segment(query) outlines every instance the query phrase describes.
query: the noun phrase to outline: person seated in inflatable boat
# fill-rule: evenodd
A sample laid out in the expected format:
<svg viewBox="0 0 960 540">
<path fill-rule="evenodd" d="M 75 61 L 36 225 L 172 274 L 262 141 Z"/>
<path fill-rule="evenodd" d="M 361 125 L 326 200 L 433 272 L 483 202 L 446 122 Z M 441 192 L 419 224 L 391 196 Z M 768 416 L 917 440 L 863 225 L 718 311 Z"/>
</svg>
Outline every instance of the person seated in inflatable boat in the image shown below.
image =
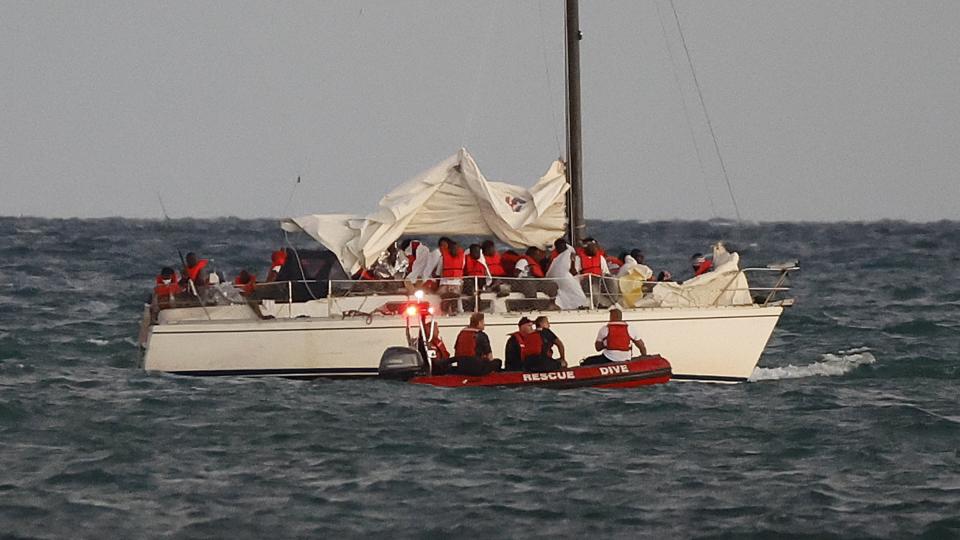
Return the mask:
<svg viewBox="0 0 960 540">
<path fill-rule="evenodd" d="M 640 355 L 646 355 L 647 351 L 644 343 L 635 330 L 629 323 L 623 321 L 621 310 L 614 308 L 609 311 L 609 321 L 599 331 L 595 343 L 595 347 L 601 354 L 584 359 L 580 364 L 584 366 L 616 362 L 629 361 L 632 357 L 632 346 L 636 345 Z"/>
</svg>

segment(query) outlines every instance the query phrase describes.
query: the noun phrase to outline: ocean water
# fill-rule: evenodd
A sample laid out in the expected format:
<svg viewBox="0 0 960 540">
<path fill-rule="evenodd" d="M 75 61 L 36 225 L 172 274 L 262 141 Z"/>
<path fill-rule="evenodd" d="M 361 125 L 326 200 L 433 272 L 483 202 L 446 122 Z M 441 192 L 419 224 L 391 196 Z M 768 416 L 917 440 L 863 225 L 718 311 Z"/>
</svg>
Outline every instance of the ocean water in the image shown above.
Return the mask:
<svg viewBox="0 0 960 540">
<path fill-rule="evenodd" d="M 137 368 L 136 325 L 158 267 L 178 262 L 177 249 L 201 251 L 229 274 L 244 266 L 263 274 L 270 252 L 284 242 L 274 222 L 232 219 L 158 221 L 0 219 L 0 538 L 568 537 L 625 538 L 960 538 L 960 223 L 735 224 L 694 222 L 593 222 L 589 231 L 610 249 L 641 247 L 654 270 L 668 269 L 682 278 L 689 255 L 722 238 L 738 248 L 747 266 L 798 258 L 802 269 L 791 282 L 798 303 L 785 314 L 750 382 L 738 385 L 676 384 L 633 390 L 448 390 L 377 381 L 310 381 L 190 378 L 147 373 Z"/>
</svg>

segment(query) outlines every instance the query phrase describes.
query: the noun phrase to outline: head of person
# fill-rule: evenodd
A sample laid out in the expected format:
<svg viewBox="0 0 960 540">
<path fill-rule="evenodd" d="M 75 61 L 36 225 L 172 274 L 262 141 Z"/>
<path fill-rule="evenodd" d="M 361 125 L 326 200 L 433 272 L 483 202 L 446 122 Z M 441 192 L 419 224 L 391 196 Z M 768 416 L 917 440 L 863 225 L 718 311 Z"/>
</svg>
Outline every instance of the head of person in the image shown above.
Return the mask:
<svg viewBox="0 0 960 540">
<path fill-rule="evenodd" d="M 160 279 L 166 284 L 172 282 L 175 276 L 175 272 L 173 268 L 169 267 L 162 267 L 160 274 Z"/>
<path fill-rule="evenodd" d="M 584 244 L 583 248 L 585 253 L 590 256 L 594 256 L 598 253 L 599 247 L 596 241 L 592 238 L 584 239 Z"/>
<path fill-rule="evenodd" d="M 670 281 L 672 280 L 672 276 L 670 272 L 668 271 L 662 271 L 658 274 L 657 279 L 657 281 Z"/>
<path fill-rule="evenodd" d="M 247 283 L 251 280 L 251 276 L 248 271 L 245 269 L 239 272 L 238 276 L 238 280 L 242 283 Z"/>
<path fill-rule="evenodd" d="M 197 255 L 193 252 L 188 252 L 185 258 L 185 261 L 188 267 L 193 267 L 198 263 L 198 259 Z"/>
<path fill-rule="evenodd" d="M 705 256 L 701 253 L 695 253 L 691 258 L 691 264 L 693 269 L 696 270 L 705 262 Z"/>
<path fill-rule="evenodd" d="M 526 251 L 525 254 L 537 260 L 541 259 L 543 253 L 541 249 L 535 246 L 529 246 Z"/>
<path fill-rule="evenodd" d="M 448 237 L 440 237 L 438 241 L 438 248 L 450 250 L 454 244 L 453 240 Z"/>
<path fill-rule="evenodd" d="M 494 255 L 496 251 L 496 247 L 493 241 L 489 240 L 485 240 L 481 245 L 482 253 L 486 256 L 490 256 Z"/>
<path fill-rule="evenodd" d="M 480 312 L 475 312 L 471 314 L 469 322 L 469 327 L 474 328 L 479 330 L 483 330 L 485 326 L 484 317 L 484 313 Z"/>
<path fill-rule="evenodd" d="M 470 257 L 476 260 L 479 260 L 482 254 L 481 245 L 474 243 L 469 246 L 469 253 Z"/>
<path fill-rule="evenodd" d="M 567 242 L 564 237 L 560 237 L 554 241 L 554 248 L 557 253 L 561 253 L 567 249 Z"/>
<path fill-rule="evenodd" d="M 638 249 L 634 249 L 630 251 L 630 256 L 638 263 L 643 264 L 645 258 L 643 252 Z"/>
<path fill-rule="evenodd" d="M 519 331 L 523 334 L 528 334 L 533 333 L 536 329 L 534 322 L 527 317 L 523 316 L 518 322 Z"/>
<path fill-rule="evenodd" d="M 547 316 L 540 316 L 535 319 L 535 325 L 537 329 L 550 329 L 550 324 L 549 320 Z"/>
<path fill-rule="evenodd" d="M 614 308 L 609 310 L 609 321 L 614 322 L 622 321 L 622 312 L 620 309 Z"/>
</svg>

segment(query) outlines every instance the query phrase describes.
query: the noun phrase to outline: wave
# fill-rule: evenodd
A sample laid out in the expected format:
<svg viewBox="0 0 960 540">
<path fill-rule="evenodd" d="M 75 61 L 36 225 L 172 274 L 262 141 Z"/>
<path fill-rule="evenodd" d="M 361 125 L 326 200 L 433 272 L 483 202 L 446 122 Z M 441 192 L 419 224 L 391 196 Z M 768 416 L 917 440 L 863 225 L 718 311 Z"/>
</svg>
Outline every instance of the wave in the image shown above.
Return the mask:
<svg viewBox="0 0 960 540">
<path fill-rule="evenodd" d="M 823 354 L 821 361 L 806 365 L 795 366 L 791 364 L 783 367 L 768 368 L 756 367 L 749 380 L 754 381 L 792 379 L 816 376 L 840 376 L 850 372 L 863 365 L 870 365 L 876 363 L 876 358 L 866 346 L 848 350 L 842 350 L 835 354 Z"/>
</svg>

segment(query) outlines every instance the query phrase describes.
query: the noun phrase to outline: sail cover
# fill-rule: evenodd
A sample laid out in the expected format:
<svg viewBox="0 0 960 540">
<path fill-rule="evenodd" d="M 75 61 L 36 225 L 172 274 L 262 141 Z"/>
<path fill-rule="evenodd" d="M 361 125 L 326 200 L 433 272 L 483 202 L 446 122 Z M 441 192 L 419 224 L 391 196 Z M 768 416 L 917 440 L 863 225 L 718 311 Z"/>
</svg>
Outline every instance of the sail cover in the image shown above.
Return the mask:
<svg viewBox="0 0 960 540">
<path fill-rule="evenodd" d="M 556 160 L 531 189 L 485 179 L 468 150 L 461 148 L 459 152 L 432 168 L 400 185 L 381 199 L 377 211 L 365 217 L 338 214 L 312 215 L 286 219 L 280 225 L 287 231 L 303 231 L 335 253 L 348 271 L 355 272 L 362 266 L 368 266 L 392 243 L 403 235 L 463 235 L 492 236 L 514 247 L 543 246 L 564 235 L 566 222 L 565 195 L 569 188 L 563 163 Z"/>
</svg>

